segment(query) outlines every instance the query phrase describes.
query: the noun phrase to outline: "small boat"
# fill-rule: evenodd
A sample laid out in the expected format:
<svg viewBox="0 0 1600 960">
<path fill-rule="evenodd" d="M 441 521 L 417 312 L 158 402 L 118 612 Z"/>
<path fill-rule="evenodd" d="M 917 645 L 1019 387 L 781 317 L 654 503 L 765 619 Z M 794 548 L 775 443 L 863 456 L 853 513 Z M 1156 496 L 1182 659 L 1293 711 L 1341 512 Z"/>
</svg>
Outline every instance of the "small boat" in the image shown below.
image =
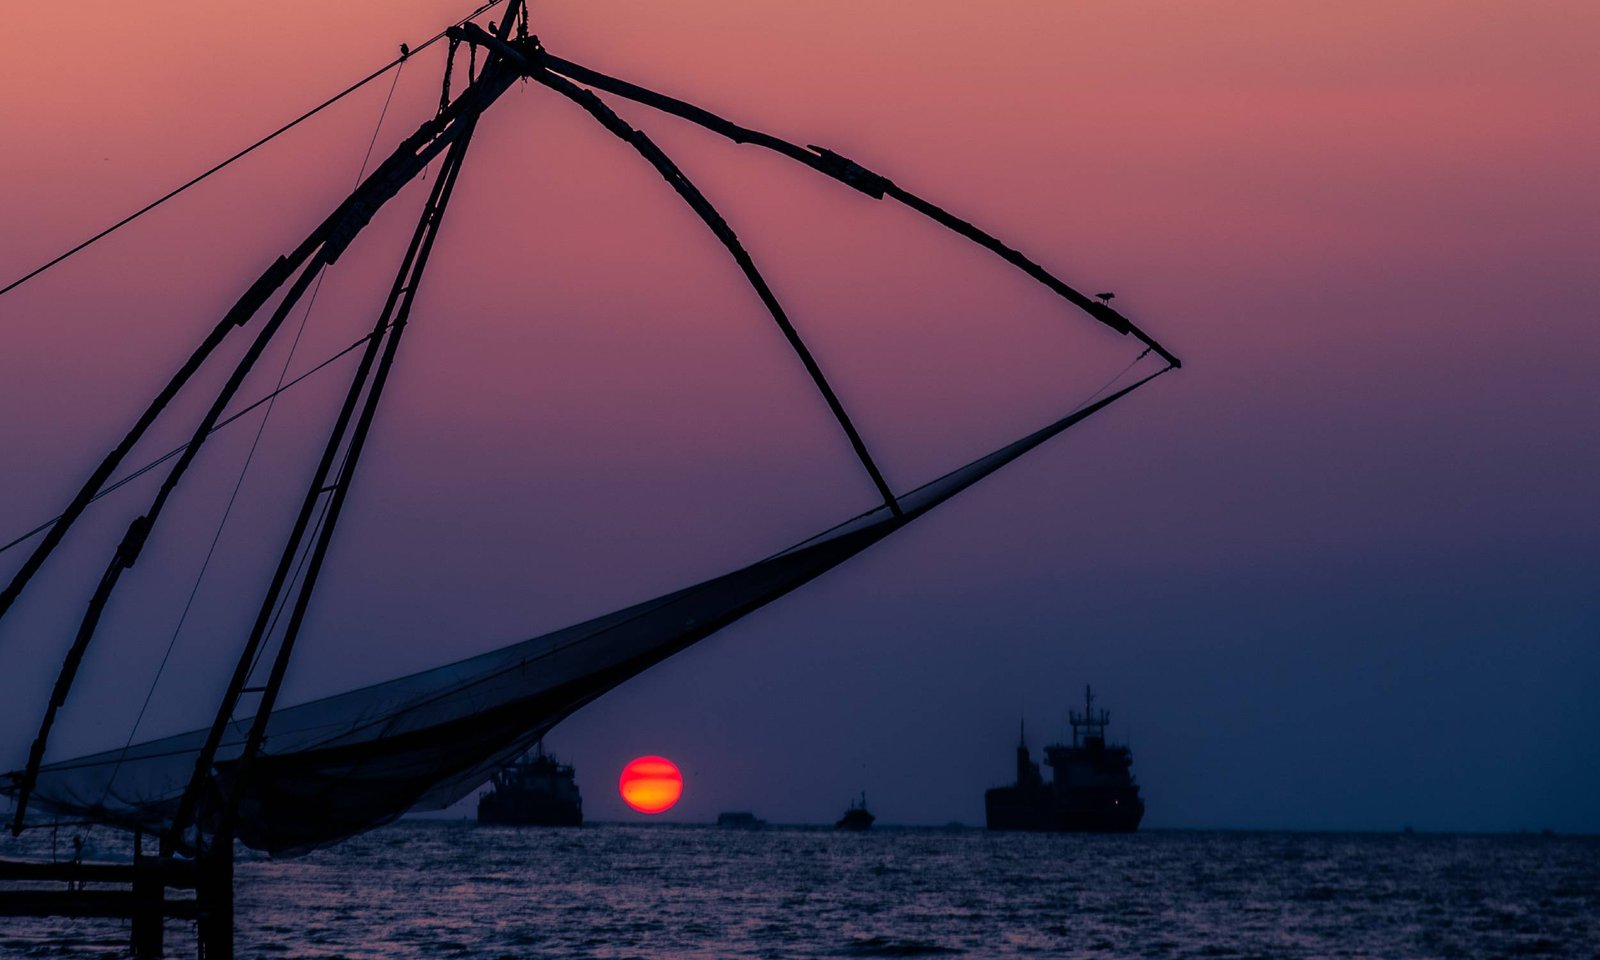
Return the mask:
<svg viewBox="0 0 1600 960">
<path fill-rule="evenodd" d="M 858 802 L 852 801 L 844 814 L 835 824 L 836 829 L 863 831 L 870 829 L 877 818 L 867 810 L 864 790 Z"/>
<path fill-rule="evenodd" d="M 745 811 L 721 812 L 716 821 L 717 827 L 743 829 L 756 829 L 766 826 L 766 821 L 755 816 L 752 812 Z"/>
</svg>

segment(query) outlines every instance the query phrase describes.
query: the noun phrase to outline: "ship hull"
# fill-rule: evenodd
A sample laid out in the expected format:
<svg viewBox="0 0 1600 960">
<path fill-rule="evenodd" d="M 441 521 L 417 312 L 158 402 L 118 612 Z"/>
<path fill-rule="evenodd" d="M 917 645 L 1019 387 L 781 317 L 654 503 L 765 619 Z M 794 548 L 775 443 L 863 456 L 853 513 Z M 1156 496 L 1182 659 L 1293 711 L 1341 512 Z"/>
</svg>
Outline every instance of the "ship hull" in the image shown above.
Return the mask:
<svg viewBox="0 0 1600 960">
<path fill-rule="evenodd" d="M 522 795 L 510 803 L 498 794 L 489 794 L 480 798 L 478 809 L 478 822 L 487 825 L 578 827 L 582 825 L 582 813 L 581 806 L 565 802 L 553 797 L 532 795 Z"/>
<path fill-rule="evenodd" d="M 1058 798 L 1051 789 L 1025 790 L 1014 787 L 999 787 L 986 792 L 986 826 L 991 831 L 1131 833 L 1137 830 L 1144 814 L 1144 803 L 1134 794 L 1130 796 L 1115 795 L 1068 801 Z"/>
</svg>

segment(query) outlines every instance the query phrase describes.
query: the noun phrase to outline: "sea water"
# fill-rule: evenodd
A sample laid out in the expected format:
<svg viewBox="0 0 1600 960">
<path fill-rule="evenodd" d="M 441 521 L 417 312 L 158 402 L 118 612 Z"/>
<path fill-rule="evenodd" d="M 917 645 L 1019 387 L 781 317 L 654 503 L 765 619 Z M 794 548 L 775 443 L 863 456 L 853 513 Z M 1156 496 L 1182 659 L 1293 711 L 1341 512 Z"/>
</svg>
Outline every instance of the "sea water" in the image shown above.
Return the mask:
<svg viewBox="0 0 1600 960">
<path fill-rule="evenodd" d="M 278 862 L 241 853 L 237 869 L 237 939 L 240 957 L 467 958 L 1128 957 L 1600 957 L 1600 839 L 1534 835 L 1327 834 L 1155 831 L 1119 836 L 995 834 L 975 829 L 877 829 L 861 834 L 814 828 L 726 829 L 661 825 L 597 825 L 578 829 L 488 828 L 465 822 L 410 820 L 303 858 Z M 127 949 L 126 925 L 116 921 L 0 919 L 0 956 L 82 957 L 115 955 Z M 170 921 L 169 956 L 193 956 L 193 924 Z M 114 853 L 111 835 L 91 834 L 89 852 Z M 32 833 L 27 852 L 49 854 L 48 838 Z M 23 852 L 9 841 L 0 856 Z"/>
</svg>

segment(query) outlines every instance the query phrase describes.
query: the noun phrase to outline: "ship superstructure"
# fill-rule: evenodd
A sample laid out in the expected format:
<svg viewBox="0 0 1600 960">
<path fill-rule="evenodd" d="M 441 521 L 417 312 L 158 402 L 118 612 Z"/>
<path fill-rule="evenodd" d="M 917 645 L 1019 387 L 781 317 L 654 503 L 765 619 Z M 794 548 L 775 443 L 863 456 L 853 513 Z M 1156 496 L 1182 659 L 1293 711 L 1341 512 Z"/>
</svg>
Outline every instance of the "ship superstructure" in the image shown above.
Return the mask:
<svg viewBox="0 0 1600 960">
<path fill-rule="evenodd" d="M 492 790 L 479 798 L 478 817 L 480 823 L 499 825 L 575 826 L 582 825 L 582 802 L 573 766 L 559 762 L 544 751 L 542 741 L 535 749 L 516 762 L 507 765 L 492 775 Z"/>
<path fill-rule="evenodd" d="M 1084 712 L 1068 711 L 1073 734 L 1071 745 L 1055 744 L 1044 747 L 1045 763 L 1052 769 L 1052 779 L 1044 780 L 1038 763 L 1032 760 L 1024 735 L 1016 751 L 1017 783 L 985 792 L 987 827 L 992 830 L 1127 832 L 1136 830 L 1146 809 L 1131 771 L 1131 750 L 1125 745 L 1108 745 L 1105 734 L 1110 712 L 1095 709 L 1092 689 L 1086 686 Z"/>
</svg>

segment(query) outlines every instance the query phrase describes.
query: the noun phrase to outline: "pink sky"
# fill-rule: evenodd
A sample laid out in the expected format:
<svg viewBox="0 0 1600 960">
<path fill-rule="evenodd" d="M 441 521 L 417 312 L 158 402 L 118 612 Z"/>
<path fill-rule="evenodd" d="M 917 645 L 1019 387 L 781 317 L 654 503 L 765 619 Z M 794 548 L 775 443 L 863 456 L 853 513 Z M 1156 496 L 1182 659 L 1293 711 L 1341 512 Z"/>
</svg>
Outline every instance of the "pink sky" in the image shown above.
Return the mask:
<svg viewBox="0 0 1600 960">
<path fill-rule="evenodd" d="M 1048 603 L 1057 581 L 1019 601 L 1017 579 L 1090 570 L 1261 570 L 1323 558 L 1379 557 L 1426 566 L 1442 555 L 1536 556 L 1567 572 L 1600 537 L 1600 445 L 1596 439 L 1600 222 L 1600 7 L 1588 2 L 1233 3 L 596 2 L 534 4 L 534 29 L 553 52 L 677 95 L 797 141 L 831 146 L 993 230 L 1084 290 L 1103 290 L 1189 362 L 1185 370 L 951 510 L 950 531 L 998 530 L 982 563 L 927 530 L 918 570 L 961 587 L 976 631 L 998 603 Z M 779 547 L 871 502 L 871 492 L 779 336 L 702 227 L 641 161 L 566 102 L 531 84 L 492 109 L 473 147 L 332 572 L 323 628 L 369 637 L 452 631 L 451 643 L 400 641 L 384 659 L 308 642 L 292 684 L 307 695 L 443 661 L 640 598 Z M 996 261 L 904 211 L 844 190 L 784 160 L 617 101 L 619 112 L 652 133 L 722 208 L 784 300 L 900 488 L 1030 430 L 1083 396 L 1135 352 Z M 0 282 L 9 280 L 257 137 L 466 11 L 453 2 L 289 2 L 241 7 L 166 0 L 77 11 L 16 4 L 1 35 Z M 0 541 L 43 518 L 258 269 L 296 242 L 350 188 L 388 87 L 387 78 L 192 193 L 0 301 Z M 415 188 L 394 202 L 326 283 L 292 368 L 301 369 L 347 343 L 368 324 L 420 197 Z M 336 377 L 282 405 L 269 430 L 257 510 L 239 515 L 219 584 L 249 584 L 261 538 L 271 542 Z M 442 45 L 406 65 L 378 143 L 378 156 L 429 114 L 437 98 Z M 213 485 L 178 524 L 204 540 L 220 507 Z M 100 563 L 98 545 L 70 555 L 46 595 L 76 598 L 68 572 Z M 196 555 L 173 540 L 171 596 L 187 593 Z M 218 445 L 210 480 L 234 476 L 243 447 Z M 61 742 L 99 746 L 94 728 L 68 714 Z M 22 686 L 53 673 L 58 652 L 42 643 Z M 219 596 L 199 629 L 226 630 L 236 613 Z M 59 629 L 43 606 L 18 611 L 43 636 Z M 1014 639 L 1013 662 L 1039 657 L 1038 636 Z M 1055 694 L 1043 680 L 1028 695 L 1043 708 Z M 148 645 L 126 662 L 150 670 Z"/>
</svg>

